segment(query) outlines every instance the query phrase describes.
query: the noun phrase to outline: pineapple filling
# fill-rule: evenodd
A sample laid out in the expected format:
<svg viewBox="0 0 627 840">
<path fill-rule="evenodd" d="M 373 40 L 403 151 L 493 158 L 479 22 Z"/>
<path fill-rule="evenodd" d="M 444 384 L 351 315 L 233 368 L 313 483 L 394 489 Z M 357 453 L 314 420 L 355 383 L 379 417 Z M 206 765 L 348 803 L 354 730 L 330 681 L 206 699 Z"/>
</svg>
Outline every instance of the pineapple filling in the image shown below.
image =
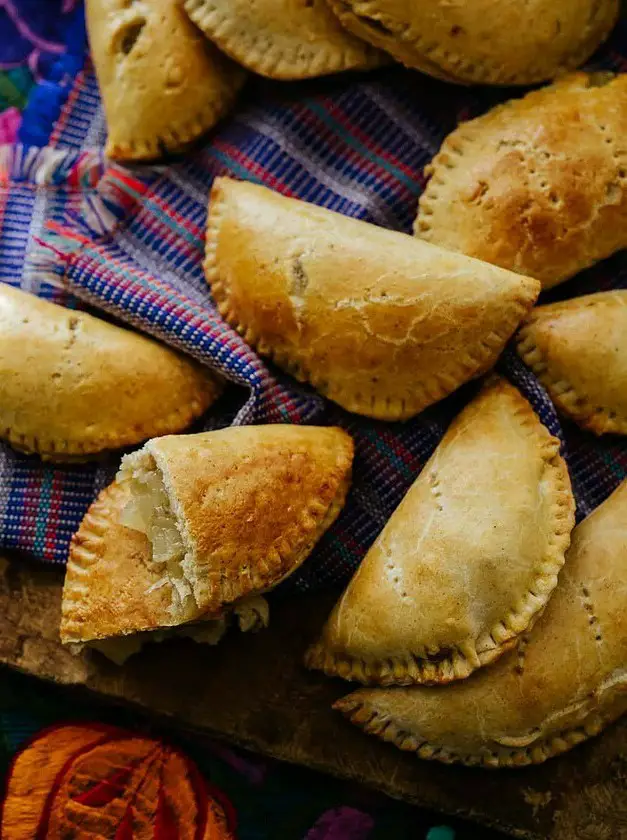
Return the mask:
<svg viewBox="0 0 627 840">
<path fill-rule="evenodd" d="M 127 527 L 145 533 L 152 546 L 152 562 L 157 565 L 173 588 L 172 612 L 183 620 L 193 614 L 196 606 L 192 588 L 184 573 L 182 564 L 185 554 L 185 547 L 179 531 L 161 475 L 150 455 L 140 452 L 126 458 L 122 469 L 130 479 L 131 498 L 120 515 L 120 523 Z"/>
</svg>

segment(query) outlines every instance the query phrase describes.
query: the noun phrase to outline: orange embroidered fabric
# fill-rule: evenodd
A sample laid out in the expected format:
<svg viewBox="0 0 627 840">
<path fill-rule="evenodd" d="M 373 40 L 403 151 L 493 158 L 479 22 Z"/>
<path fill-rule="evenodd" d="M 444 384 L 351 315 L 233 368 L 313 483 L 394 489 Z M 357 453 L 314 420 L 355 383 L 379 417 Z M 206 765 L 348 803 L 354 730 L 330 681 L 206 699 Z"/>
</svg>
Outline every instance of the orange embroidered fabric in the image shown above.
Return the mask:
<svg viewBox="0 0 627 840">
<path fill-rule="evenodd" d="M 3 840 L 157 840 L 234 840 L 235 815 L 229 801 L 218 791 L 210 789 L 194 763 L 180 751 L 162 742 L 113 727 L 87 724 L 54 727 L 39 734 L 16 758 L 9 772 L 2 814 L 0 835 Z"/>
</svg>

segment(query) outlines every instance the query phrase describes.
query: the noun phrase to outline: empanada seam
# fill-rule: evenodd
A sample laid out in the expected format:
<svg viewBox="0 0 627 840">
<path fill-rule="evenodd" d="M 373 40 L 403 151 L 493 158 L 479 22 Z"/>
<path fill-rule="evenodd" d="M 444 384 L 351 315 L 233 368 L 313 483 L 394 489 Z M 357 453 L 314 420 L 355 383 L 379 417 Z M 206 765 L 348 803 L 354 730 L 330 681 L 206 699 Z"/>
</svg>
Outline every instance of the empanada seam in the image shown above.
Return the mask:
<svg viewBox="0 0 627 840">
<path fill-rule="evenodd" d="M 392 656 L 383 661 L 379 659 L 368 660 L 346 654 L 338 654 L 327 648 L 322 640 L 313 644 L 306 653 L 305 663 L 308 668 L 320 670 L 329 676 L 335 676 L 369 685 L 384 685 L 441 684 L 468 677 L 475 669 L 492 663 L 513 646 L 522 633 L 532 628 L 557 585 L 557 575 L 563 566 L 574 522 L 574 505 L 567 468 L 559 453 L 559 441 L 552 437 L 523 398 L 518 396 L 519 406 L 515 413 L 524 428 L 535 438 L 540 438 L 540 451 L 547 470 L 551 471 L 552 503 L 549 508 L 552 518 L 552 535 L 537 568 L 533 572 L 533 579 L 529 587 L 507 613 L 488 630 L 477 637 L 441 649 L 433 648 L 411 651 L 407 656 Z"/>
<path fill-rule="evenodd" d="M 66 576 L 71 572 L 76 575 L 86 571 L 101 560 L 104 543 L 104 537 L 111 523 L 109 514 L 112 507 L 115 508 L 116 500 L 123 492 L 121 484 L 113 483 L 104 489 L 93 503 L 84 517 L 78 529 L 72 538 L 69 551 Z M 83 597 L 75 582 L 71 591 L 65 584 L 62 601 L 61 637 L 64 644 L 81 643 L 88 640 L 79 637 L 85 621 L 79 618 L 81 611 L 76 607 L 83 602 Z"/>
<path fill-rule="evenodd" d="M 80 441 L 69 439 L 53 439 L 21 433 L 11 428 L 3 430 L 2 436 L 12 447 L 26 454 L 37 454 L 44 460 L 55 462 L 64 462 L 70 460 L 88 460 L 104 453 L 122 448 L 127 445 L 134 444 L 158 435 L 177 432 L 189 426 L 191 422 L 203 414 L 219 395 L 222 385 L 216 380 L 207 380 L 211 385 L 205 394 L 200 392 L 194 399 L 162 418 L 155 418 L 153 422 L 140 430 L 137 426 L 133 427 L 135 433 L 131 435 L 101 435 L 90 440 Z"/>
<path fill-rule="evenodd" d="M 530 84 L 543 81 L 569 69 L 574 69 L 585 61 L 592 53 L 597 45 L 605 39 L 615 24 L 619 11 L 619 4 L 607 3 L 608 10 L 613 10 L 612 14 L 607 14 L 604 23 L 595 29 L 596 36 L 585 41 L 569 54 L 562 57 L 554 73 L 541 65 L 512 73 L 504 73 L 502 64 L 491 65 L 485 61 L 481 63 L 466 60 L 463 55 L 451 51 L 434 42 L 428 43 L 420 31 L 413 29 L 411 23 L 400 23 L 388 15 L 379 13 L 376 3 L 361 2 L 361 13 L 356 12 L 357 0 L 330 0 L 331 7 L 341 21 L 349 30 L 359 34 L 350 24 L 356 18 L 370 17 L 388 30 L 392 35 L 382 35 L 377 46 L 394 54 L 394 50 L 389 46 L 390 38 L 416 50 L 420 58 L 434 64 L 446 77 L 459 83 L 508 84 Z M 348 6 L 348 11 L 341 9 Z"/>
<path fill-rule="evenodd" d="M 363 50 L 347 47 L 342 50 L 311 48 L 305 58 L 301 53 L 292 58 L 286 52 L 255 32 L 247 32 L 232 25 L 209 0 L 185 0 L 184 9 L 196 26 L 225 53 L 251 71 L 270 78 L 289 80 L 329 74 L 352 69 L 368 69 L 380 65 L 383 59 L 375 48 L 363 41 Z M 297 64 L 299 68 L 298 73 L 294 69 Z"/>
<path fill-rule="evenodd" d="M 385 741 L 392 743 L 401 750 L 416 753 L 420 758 L 438 760 L 447 764 L 460 763 L 470 766 L 499 767 L 518 767 L 541 763 L 570 749 L 590 737 L 597 735 L 615 716 L 604 717 L 595 712 L 591 713 L 588 719 L 578 726 L 553 735 L 528 748 L 514 748 L 501 752 L 487 749 L 479 754 L 466 754 L 458 753 L 446 747 L 432 744 L 408 732 L 395 724 L 388 715 L 379 713 L 367 704 L 349 695 L 333 703 L 333 708 L 339 711 L 349 720 L 369 734 L 375 735 Z"/>
<path fill-rule="evenodd" d="M 507 303 L 508 311 L 504 316 L 499 330 L 493 330 L 478 339 L 475 345 L 445 374 L 435 372 L 423 383 L 420 390 L 416 387 L 403 395 L 379 397 L 374 394 L 365 395 L 345 390 L 339 383 L 330 383 L 326 377 L 315 373 L 302 361 L 293 358 L 288 347 L 267 344 L 249 325 L 242 322 L 230 303 L 230 292 L 220 275 L 217 252 L 225 201 L 213 192 L 208 215 L 204 271 L 219 313 L 244 339 L 248 344 L 299 380 L 310 384 L 325 396 L 350 411 L 383 420 L 406 420 L 452 393 L 464 383 L 485 373 L 494 357 L 494 350 L 508 341 L 537 298 L 540 290 L 539 284 L 531 278 L 519 277 L 523 288 Z"/>
<path fill-rule="evenodd" d="M 533 334 L 534 316 L 522 327 L 516 338 L 517 351 L 521 358 L 548 391 L 551 398 L 558 408 L 583 428 L 598 435 L 609 433 L 627 434 L 627 417 L 622 417 L 600 406 L 594 406 L 586 395 L 578 391 L 569 380 L 562 376 L 557 378 L 551 371 L 551 363 L 534 340 Z"/>
<path fill-rule="evenodd" d="M 213 128 L 224 116 L 235 100 L 244 80 L 242 73 L 242 80 L 232 84 L 230 90 L 222 94 L 219 99 L 214 99 L 207 108 L 175 128 L 171 125 L 166 132 L 160 132 L 159 136 L 154 138 L 136 137 L 127 141 L 113 140 L 109 133 L 105 149 L 107 156 L 112 159 L 133 160 L 148 160 L 164 156 L 164 145 L 168 153 L 175 153 L 183 150 Z"/>
</svg>

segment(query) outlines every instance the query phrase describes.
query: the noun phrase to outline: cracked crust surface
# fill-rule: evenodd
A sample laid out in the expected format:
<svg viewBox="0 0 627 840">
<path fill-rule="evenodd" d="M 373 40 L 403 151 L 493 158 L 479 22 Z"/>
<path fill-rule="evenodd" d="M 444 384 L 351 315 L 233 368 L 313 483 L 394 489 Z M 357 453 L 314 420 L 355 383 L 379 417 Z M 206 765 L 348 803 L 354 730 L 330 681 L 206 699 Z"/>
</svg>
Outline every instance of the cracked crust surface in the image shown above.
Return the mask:
<svg viewBox="0 0 627 840">
<path fill-rule="evenodd" d="M 625 609 L 625 572 L 627 568 L 627 481 L 623 483 L 610 498 L 574 530 L 571 548 L 556 591 L 530 634 L 496 664 L 455 685 L 439 688 L 361 689 L 334 705 L 362 729 L 422 758 L 490 767 L 514 767 L 540 763 L 595 735 L 627 710 L 627 615 Z"/>
<path fill-rule="evenodd" d="M 307 667 L 367 684 L 396 685 L 444 683 L 467 678 L 474 670 L 499 658 L 536 621 L 555 588 L 574 523 L 574 504 L 567 468 L 559 453 L 559 443 L 543 426 L 525 399 L 507 381 L 493 377 L 457 418 L 368 553 L 325 625 L 321 638 L 307 653 Z"/>
<path fill-rule="evenodd" d="M 181 431 L 210 406 L 222 390 L 221 381 L 205 368 L 147 337 L 108 323 L 83 312 L 66 309 L 4 284 L 0 284 L 0 436 L 20 451 L 38 454 L 46 460 L 69 461 L 91 457 L 105 451 L 139 443 L 153 436 Z"/>
<path fill-rule="evenodd" d="M 331 8 L 345 27 L 359 37 L 388 52 L 403 63 L 434 76 L 462 83 L 513 84 L 532 84 L 552 78 L 583 63 L 607 36 L 618 18 L 620 0 L 532 0 L 522 3 L 511 0 L 469 0 L 453 3 L 446 0 L 354 0 L 328 0 Z"/>
<path fill-rule="evenodd" d="M 423 240 L 541 279 L 544 289 L 554 286 L 594 263 L 627 246 L 627 150 L 623 139 L 627 133 L 627 75 L 577 73 L 521 99 L 512 100 L 457 128 L 448 137 L 427 170 L 430 180 L 420 200 L 414 233 Z"/>
<path fill-rule="evenodd" d="M 186 16 L 177 0 L 86 0 L 86 15 L 91 51 L 107 119 L 108 133 L 106 152 L 110 158 L 125 160 L 150 160 L 183 150 L 215 125 L 231 106 L 245 78 L 245 71 L 220 53 L 218 49 L 207 41 Z"/>
<path fill-rule="evenodd" d="M 599 435 L 607 433 L 627 435 L 627 293 L 627 289 L 597 293 L 539 307 L 533 311 L 517 336 L 517 347 L 519 355 L 538 377 L 559 409 L 582 427 Z"/>
<path fill-rule="evenodd" d="M 534 280 L 423 243 L 412 237 L 349 218 L 302 201 L 283 197 L 264 187 L 219 177 L 212 188 L 207 229 L 205 273 L 221 315 L 257 350 L 349 411 L 386 420 L 407 419 L 492 367 L 506 343 L 537 298 L 541 286 Z"/>
<path fill-rule="evenodd" d="M 184 9 L 196 25 L 222 50 L 248 69 L 266 77 L 281 79 L 302 79 L 349 70 L 361 70 L 376 67 L 385 62 L 385 56 L 370 45 L 348 33 L 338 22 L 324 0 L 185 0 Z"/>
<path fill-rule="evenodd" d="M 342 509 L 350 483 L 353 448 L 351 437 L 339 428 L 329 428 L 271 425 L 232 428 L 194 435 L 162 437 L 148 442 L 142 451 L 151 455 L 161 475 L 186 550 L 181 565 L 196 604 L 210 612 L 245 596 L 260 593 L 273 587 L 299 567 Z M 123 479 L 132 465 L 129 456 L 123 460 L 119 476 Z"/>
</svg>

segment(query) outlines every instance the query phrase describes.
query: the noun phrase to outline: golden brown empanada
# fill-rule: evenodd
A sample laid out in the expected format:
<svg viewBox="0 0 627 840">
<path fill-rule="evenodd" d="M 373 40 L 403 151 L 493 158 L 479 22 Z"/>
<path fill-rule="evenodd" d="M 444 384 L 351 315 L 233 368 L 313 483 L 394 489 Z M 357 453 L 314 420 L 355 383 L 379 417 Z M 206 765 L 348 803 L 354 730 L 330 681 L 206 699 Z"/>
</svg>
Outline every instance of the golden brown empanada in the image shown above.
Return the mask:
<svg viewBox="0 0 627 840">
<path fill-rule="evenodd" d="M 0 436 L 18 450 L 41 455 L 46 460 L 63 461 L 88 458 L 104 451 L 136 444 L 153 436 L 181 431 L 208 408 L 222 390 L 220 380 L 203 367 L 145 336 L 108 323 L 85 313 L 58 306 L 4 284 L 0 284 Z"/>
<path fill-rule="evenodd" d="M 250 600 L 274 587 L 299 567 L 343 507 L 350 480 L 353 446 L 351 438 L 340 429 L 275 425 L 230 428 L 214 432 L 154 439 L 138 452 L 124 457 L 117 481 L 104 491 L 88 512 L 72 542 L 64 590 L 61 635 L 64 643 L 81 643 L 178 626 L 218 637 L 224 627 L 215 625 L 233 607 L 241 625 L 248 626 L 264 610 Z"/>
<path fill-rule="evenodd" d="M 263 187 L 226 178 L 215 180 L 211 196 L 207 233 L 205 271 L 220 313 L 260 352 L 349 411 L 392 421 L 408 418 L 451 393 L 462 384 L 492 368 L 512 332 L 537 299 L 539 282 L 419 242 L 415 238 L 362 222 L 298 200 L 283 197 Z"/>
<path fill-rule="evenodd" d="M 307 653 L 307 666 L 367 684 L 443 683 L 468 677 L 474 670 L 499 658 L 535 622 L 554 590 L 574 522 L 574 504 L 567 468 L 559 453 L 559 442 L 549 434 L 520 393 L 504 380 L 494 377 L 451 425 L 441 443 L 369 551 L 328 620 L 320 639 Z"/>
<path fill-rule="evenodd" d="M 518 334 L 518 352 L 547 389 L 557 407 L 581 426 L 597 434 L 610 433 L 627 434 L 627 289 L 598 293 L 540 307 L 534 310 Z"/>
<path fill-rule="evenodd" d="M 145 534 L 121 525 L 120 518 L 130 499 L 129 482 L 114 482 L 102 492 L 89 509 L 71 543 L 62 603 L 61 638 L 64 643 L 81 647 L 85 644 L 101 652 L 117 664 L 121 664 L 148 643 L 175 637 L 186 637 L 202 643 L 217 644 L 226 631 L 228 622 L 234 618 L 244 632 L 268 625 L 268 603 L 260 596 L 251 596 L 208 615 L 199 613 L 190 619 L 172 607 L 175 602 L 173 581 L 164 573 L 164 566 L 152 562 L 151 544 Z"/>
<path fill-rule="evenodd" d="M 510 101 L 469 122 L 461 124 L 446 140 L 426 172 L 432 176 L 422 197 L 415 227 L 416 235 L 429 242 L 541 279 L 544 289 L 553 286 L 598 261 L 627 246 L 627 151 L 623 139 L 627 131 L 627 75 L 578 73 L 520 99 Z"/>
<path fill-rule="evenodd" d="M 178 0 L 154 0 L 139 2 L 124 0 L 86 0 L 86 15 L 91 51 L 107 119 L 108 135 L 105 153 L 112 158 L 126 160 L 149 160 L 180 151 L 214 126 L 232 105 L 245 77 L 245 72 L 206 40 L 184 13 Z"/>
<path fill-rule="evenodd" d="M 438 77 L 462 83 L 513 84 L 530 84 L 552 78 L 583 63 L 608 35 L 618 17 L 620 0 L 529 0 L 523 3 L 507 0 L 495 4 L 492 0 L 464 0 L 460 3 L 432 0 L 328 0 L 330 6 L 347 29 L 375 46 L 385 50 L 406 65 Z"/>
<path fill-rule="evenodd" d="M 569 749 L 596 734 L 627 710 L 627 602 L 625 581 L 627 569 L 627 481 L 610 498 L 574 530 L 572 545 L 556 591 L 531 633 L 520 640 L 515 650 L 460 684 L 434 688 L 362 689 L 337 702 L 336 707 L 363 729 L 423 758 L 493 767 L 508 767 L 539 763 Z"/>
<path fill-rule="evenodd" d="M 344 30 L 323 0 L 204 0 L 185 0 L 184 7 L 191 19 L 217 46 L 248 69 L 267 77 L 278 79 L 302 79 L 349 70 L 368 69 L 379 65 L 385 61 L 384 54 Z"/>
</svg>

